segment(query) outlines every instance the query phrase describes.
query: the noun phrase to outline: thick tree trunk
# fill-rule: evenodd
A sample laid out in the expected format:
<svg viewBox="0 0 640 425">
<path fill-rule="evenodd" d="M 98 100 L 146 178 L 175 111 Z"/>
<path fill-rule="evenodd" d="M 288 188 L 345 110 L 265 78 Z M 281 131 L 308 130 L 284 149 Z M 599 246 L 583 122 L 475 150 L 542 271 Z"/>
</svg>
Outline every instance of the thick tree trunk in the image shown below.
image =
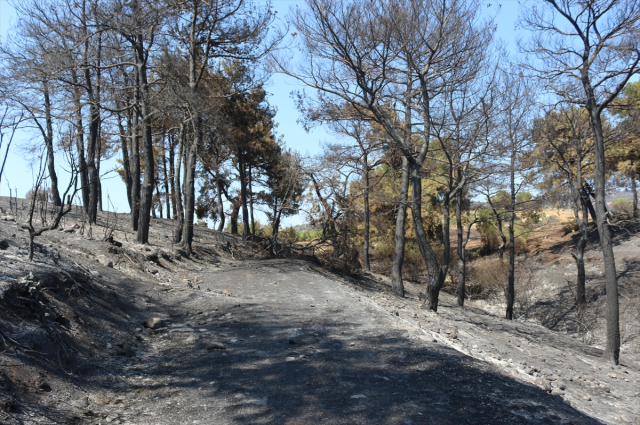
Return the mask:
<svg viewBox="0 0 640 425">
<path fill-rule="evenodd" d="M 363 156 L 363 169 L 362 169 L 364 188 L 364 208 L 363 251 L 363 270 L 366 272 L 370 271 L 369 251 L 370 231 L 370 219 L 369 196 L 370 189 L 369 186 L 369 166 L 366 151 Z"/>
<path fill-rule="evenodd" d="M 605 269 L 606 302 L 607 306 L 606 318 L 607 322 L 606 344 L 604 356 L 607 360 L 616 365 L 619 363 L 620 345 L 619 312 L 618 288 L 612 240 L 606 215 L 605 180 L 605 156 L 601 117 L 596 105 L 593 93 L 588 91 L 588 97 L 587 108 L 590 113 L 591 125 L 594 138 L 595 158 L 595 188 L 597 225 L 599 233 Z"/>
<path fill-rule="evenodd" d="M 96 223 L 98 206 L 99 186 L 99 179 L 98 170 L 96 164 L 96 151 L 99 134 L 99 126 L 100 116 L 98 107 L 93 100 L 90 104 L 90 116 L 89 137 L 87 149 L 87 166 L 89 178 L 89 210 L 88 208 L 89 219 L 92 223 Z"/>
<path fill-rule="evenodd" d="M 404 288 L 402 276 L 402 268 L 404 259 L 405 245 L 405 230 L 406 214 L 408 203 L 408 196 L 410 172 L 409 167 L 409 162 L 407 158 L 403 157 L 402 162 L 400 193 L 396 218 L 396 223 L 394 241 L 395 243 L 391 269 L 392 291 L 397 297 L 404 297 Z"/>
<path fill-rule="evenodd" d="M 137 105 L 136 101 L 136 107 L 132 108 L 132 124 L 130 129 L 131 145 L 131 177 L 132 181 L 131 188 L 131 226 L 133 231 L 137 231 L 140 211 L 140 193 L 141 171 L 140 157 L 139 138 L 139 123 Z M 138 99 L 139 95 L 135 97 Z"/>
<path fill-rule="evenodd" d="M 238 223 L 239 213 L 241 206 L 241 201 L 237 198 L 235 198 L 232 203 L 232 211 L 230 216 L 230 220 L 231 234 L 233 234 L 237 235 L 238 233 Z"/>
<path fill-rule="evenodd" d="M 458 274 L 457 303 L 459 306 L 463 306 L 466 292 L 466 261 L 465 257 L 464 234 L 462 222 L 462 210 L 463 194 L 461 188 L 456 194 L 456 208 L 455 215 L 456 213 L 457 236 L 457 254 Z"/>
<path fill-rule="evenodd" d="M 176 159 L 176 170 L 173 179 L 175 187 L 175 196 L 174 200 L 177 210 L 176 221 L 174 229 L 174 243 L 181 243 L 184 223 L 184 211 L 181 179 L 181 170 L 183 161 L 186 165 L 186 157 L 184 153 L 185 137 L 185 129 L 182 123 L 179 135 L 179 142 L 178 155 Z"/>
<path fill-rule="evenodd" d="M 422 178 L 421 174 L 422 162 L 414 162 L 411 167 L 412 179 L 412 215 L 416 237 L 419 249 L 426 264 L 428 276 L 425 298 L 423 306 L 433 311 L 437 311 L 439 294 L 441 287 L 440 282 L 444 282 L 444 276 L 439 276 L 439 269 L 436 255 L 429 243 L 427 239 L 422 220 Z"/>
</svg>

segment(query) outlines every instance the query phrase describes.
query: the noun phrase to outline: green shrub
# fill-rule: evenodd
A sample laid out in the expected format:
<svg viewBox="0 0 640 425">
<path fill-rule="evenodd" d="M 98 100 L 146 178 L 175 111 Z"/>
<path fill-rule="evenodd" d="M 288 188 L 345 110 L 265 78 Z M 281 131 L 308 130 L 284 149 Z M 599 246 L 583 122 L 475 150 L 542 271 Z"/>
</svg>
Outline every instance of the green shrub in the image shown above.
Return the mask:
<svg viewBox="0 0 640 425">
<path fill-rule="evenodd" d="M 622 198 L 618 198 L 614 200 L 614 201 L 611 208 L 613 212 L 618 213 L 632 213 L 633 209 L 633 202 L 629 199 Z"/>
</svg>

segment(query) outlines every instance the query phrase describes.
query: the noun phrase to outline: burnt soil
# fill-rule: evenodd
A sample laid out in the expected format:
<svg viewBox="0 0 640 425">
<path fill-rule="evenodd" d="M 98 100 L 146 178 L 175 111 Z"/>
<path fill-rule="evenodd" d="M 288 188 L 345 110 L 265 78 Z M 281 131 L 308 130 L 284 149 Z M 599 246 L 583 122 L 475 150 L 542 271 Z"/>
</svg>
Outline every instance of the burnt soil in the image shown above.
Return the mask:
<svg viewBox="0 0 640 425">
<path fill-rule="evenodd" d="M 640 373 L 635 361 L 611 368 L 596 349 L 535 324 L 508 322 L 479 309 L 453 307 L 453 299 L 444 293 L 438 314 L 419 309 L 419 286 L 408 284 L 408 298 L 397 299 L 389 295 L 385 277 L 374 275 L 347 277 L 330 273 L 308 258 L 266 258 L 256 244 L 243 244 L 233 236 L 198 227 L 194 255 L 186 259 L 170 242 L 172 221 L 153 219 L 149 246 L 136 245 L 127 225 L 128 215 L 100 213 L 99 225 L 88 228 L 77 209 L 63 222 L 63 228 L 40 236 L 33 263 L 27 260 L 27 233 L 18 228 L 22 213 L 10 214 L 7 198 L 1 199 L 0 239 L 7 239 L 9 247 L 0 252 L 0 423 L 7 424 L 309 424 L 395 424 L 638 423 Z M 142 325 L 153 317 L 162 321 L 156 330 Z"/>
</svg>

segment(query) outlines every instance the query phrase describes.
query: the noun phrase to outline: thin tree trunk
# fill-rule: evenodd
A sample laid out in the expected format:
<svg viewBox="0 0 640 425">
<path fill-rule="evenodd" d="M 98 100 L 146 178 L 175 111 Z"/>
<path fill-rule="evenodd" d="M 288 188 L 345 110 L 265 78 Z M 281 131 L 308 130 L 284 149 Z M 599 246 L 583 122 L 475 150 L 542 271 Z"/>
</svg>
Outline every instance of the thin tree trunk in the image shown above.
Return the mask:
<svg viewBox="0 0 640 425">
<path fill-rule="evenodd" d="M 515 177 L 516 153 L 514 148 L 511 152 L 510 173 L 510 194 L 509 227 L 509 267 L 508 282 L 506 294 L 506 319 L 513 320 L 513 313 L 515 297 L 515 231 L 514 226 L 516 214 L 515 215 L 516 200 Z"/>
<path fill-rule="evenodd" d="M 131 195 L 132 185 L 131 166 L 129 158 L 129 147 L 127 141 L 128 136 L 130 133 L 131 124 L 131 120 L 128 116 L 127 121 L 127 127 L 126 131 L 122 123 L 122 118 L 119 112 L 117 118 L 120 135 L 121 147 L 122 154 L 123 168 L 125 180 L 126 192 L 128 203 L 131 209 L 132 204 L 132 200 Z M 121 105 L 119 102 L 118 104 L 119 108 Z"/>
<path fill-rule="evenodd" d="M 408 203 L 409 180 L 410 176 L 409 164 L 409 160 L 403 156 L 402 161 L 401 181 L 400 188 L 400 194 L 396 218 L 396 223 L 394 239 L 395 244 L 391 270 L 392 292 L 399 297 L 404 297 L 404 288 L 402 274 L 402 270 L 404 258 L 405 246 L 405 230 L 406 214 Z"/>
<path fill-rule="evenodd" d="M 464 234 L 462 222 L 462 210 L 463 194 L 461 189 L 456 192 L 456 208 L 455 215 L 456 213 L 457 236 L 457 253 L 458 275 L 457 302 L 461 308 L 464 304 L 466 289 L 465 287 L 466 283 L 466 265 L 464 240 Z"/>
<path fill-rule="evenodd" d="M 240 186 L 241 200 L 243 219 L 243 225 L 242 238 L 244 241 L 250 232 L 249 223 L 249 217 L 247 203 L 246 171 L 245 169 L 244 156 L 241 148 L 238 148 L 237 154 L 238 156 L 238 163 Z"/>
<path fill-rule="evenodd" d="M 170 194 L 171 198 L 172 214 L 174 220 L 177 216 L 176 198 L 175 181 L 175 146 L 175 136 L 171 136 L 169 144 L 169 181 L 171 193 Z"/>
<path fill-rule="evenodd" d="M 253 205 L 255 203 L 253 202 L 252 181 L 252 169 L 251 165 L 249 165 L 248 172 L 248 191 L 250 212 L 251 228 L 251 233 L 254 237 L 256 232 L 255 226 L 254 211 Z"/>
<path fill-rule="evenodd" d="M 174 243 L 181 243 L 184 223 L 184 216 L 183 197 L 181 187 L 181 171 L 183 160 L 186 164 L 186 157 L 184 153 L 185 132 L 185 128 L 183 124 L 181 124 L 178 141 L 179 145 L 178 150 L 178 155 L 176 159 L 176 169 L 173 178 L 175 189 L 174 203 L 177 210 L 175 227 L 174 228 Z"/>
<path fill-rule="evenodd" d="M 51 109 L 51 105 L 49 89 L 49 84 L 47 81 L 43 81 L 44 100 L 45 112 L 46 130 L 42 128 L 45 143 L 47 150 L 47 154 L 48 170 L 51 183 L 51 189 L 54 205 L 59 208 L 62 204 L 62 201 L 60 197 L 58 186 L 58 180 L 55 168 L 53 138 L 53 127 Z"/>
<path fill-rule="evenodd" d="M 83 203 L 83 208 L 88 214 L 89 208 L 89 182 L 88 171 L 85 153 L 84 138 L 84 128 L 82 112 L 81 96 L 76 72 L 75 69 L 72 73 L 72 80 L 75 85 L 73 95 L 76 133 L 76 146 L 78 157 L 78 171 L 80 178 L 82 199 Z"/>
<path fill-rule="evenodd" d="M 370 219 L 369 196 L 370 189 L 369 186 L 369 166 L 366 151 L 363 155 L 363 170 L 364 196 L 364 213 L 363 256 L 363 270 L 367 272 L 370 271 L 369 250 L 370 228 Z"/>
<path fill-rule="evenodd" d="M 222 232 L 224 231 L 225 219 L 224 207 L 223 203 L 222 196 L 224 190 L 223 181 L 220 175 L 219 168 L 217 168 L 216 171 L 217 196 L 218 204 L 218 216 L 219 218 L 218 231 Z"/>
<path fill-rule="evenodd" d="M 135 95 L 137 105 L 132 108 L 132 124 L 130 128 L 131 140 L 131 165 L 132 175 L 131 198 L 131 226 L 133 231 L 137 231 L 138 227 L 140 208 L 140 193 L 141 171 L 140 157 L 139 138 L 139 125 L 138 112 L 137 108 L 139 95 Z"/>
<path fill-rule="evenodd" d="M 195 209 L 195 176 L 196 170 L 197 148 L 201 138 L 200 131 L 200 117 L 193 119 L 199 122 L 194 124 L 194 137 L 191 144 L 187 146 L 187 150 L 185 160 L 185 174 L 183 187 L 185 203 L 184 207 L 185 213 L 185 218 L 183 226 L 182 248 L 190 255 L 192 251 L 193 232 Z"/>
<path fill-rule="evenodd" d="M 632 188 L 633 202 L 632 209 L 633 207 L 633 218 L 637 218 L 638 216 L 638 197 L 636 183 L 636 174 L 635 170 L 632 169 L 630 172 L 631 188 Z"/>
<path fill-rule="evenodd" d="M 147 244 L 149 236 L 150 213 L 153 206 L 153 191 L 155 184 L 155 170 L 153 142 L 152 138 L 150 96 L 147 78 L 147 69 L 144 44 L 142 34 L 136 34 L 135 39 L 134 52 L 139 85 L 140 103 L 140 111 L 142 118 L 142 128 L 143 148 L 145 167 L 143 184 L 141 190 L 140 210 L 136 242 L 142 244 Z M 138 8 L 137 1 L 135 8 Z"/>
<path fill-rule="evenodd" d="M 164 135 L 162 140 L 163 146 L 163 150 L 161 159 L 162 159 L 163 168 L 164 184 L 163 182 L 165 193 L 166 211 L 166 215 L 167 219 L 171 219 L 171 206 L 169 188 L 169 181 L 167 169 L 166 150 L 166 141 Z"/>
</svg>

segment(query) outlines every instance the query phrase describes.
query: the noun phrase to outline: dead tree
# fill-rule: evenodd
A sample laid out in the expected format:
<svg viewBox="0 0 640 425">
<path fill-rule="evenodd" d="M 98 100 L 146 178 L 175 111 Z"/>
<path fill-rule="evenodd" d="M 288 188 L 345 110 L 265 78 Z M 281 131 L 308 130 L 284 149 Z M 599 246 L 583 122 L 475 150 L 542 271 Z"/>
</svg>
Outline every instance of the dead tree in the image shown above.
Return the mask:
<svg viewBox="0 0 640 425">
<path fill-rule="evenodd" d="M 59 225 L 62 218 L 72 210 L 72 202 L 78 190 L 77 184 L 78 170 L 75 159 L 70 149 L 66 150 L 67 161 L 70 168 L 69 172 L 70 176 L 69 183 L 63 194 L 63 199 L 66 199 L 66 203 L 58 206 L 54 206 L 54 212 L 48 225 L 36 228 L 33 223 L 38 198 L 38 194 L 42 187 L 42 185 L 47 176 L 43 162 L 43 155 L 40 155 L 39 166 L 31 196 L 27 221 L 21 228 L 27 230 L 29 234 L 29 260 L 33 262 L 34 246 L 34 239 L 47 231 L 56 229 Z"/>
<path fill-rule="evenodd" d="M 605 181 L 605 156 L 602 114 L 612 103 L 632 77 L 640 72 L 640 50 L 636 44 L 640 34 L 640 0 L 621 1 L 617 0 L 546 0 L 538 7 L 530 8 L 521 20 L 524 27 L 538 34 L 528 43 L 520 46 L 525 53 L 536 56 L 538 61 L 528 65 L 529 70 L 546 85 L 547 89 L 562 101 L 584 107 L 588 112 L 594 139 L 596 216 L 604 263 L 607 300 L 607 318 L 606 343 L 604 357 L 613 364 L 619 364 L 620 340 L 618 287 L 612 239 L 606 214 Z"/>
</svg>

